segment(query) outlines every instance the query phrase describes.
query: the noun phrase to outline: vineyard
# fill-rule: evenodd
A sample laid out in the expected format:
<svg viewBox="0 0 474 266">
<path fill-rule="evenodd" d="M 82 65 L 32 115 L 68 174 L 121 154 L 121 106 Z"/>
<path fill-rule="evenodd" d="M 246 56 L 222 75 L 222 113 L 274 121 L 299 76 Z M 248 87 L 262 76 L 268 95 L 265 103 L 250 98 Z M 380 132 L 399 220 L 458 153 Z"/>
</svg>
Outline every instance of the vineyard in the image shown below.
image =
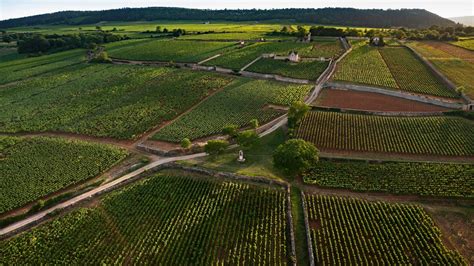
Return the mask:
<svg viewBox="0 0 474 266">
<path fill-rule="evenodd" d="M 310 45 L 306 43 L 288 42 L 263 42 L 257 43 L 249 44 L 242 48 L 234 50 L 230 52 L 226 53 L 219 57 L 204 63 L 204 65 L 212 66 L 216 66 L 228 68 L 235 70 L 239 70 L 246 65 L 263 54 L 269 54 L 273 53 L 279 55 L 286 55 L 293 50 L 297 50 L 306 48 Z"/>
<path fill-rule="evenodd" d="M 340 63 L 334 75 L 334 80 L 369 84 L 392 88 L 398 88 L 397 84 L 388 67 L 384 61 L 378 50 L 367 45 L 362 45 L 353 49 Z"/>
<path fill-rule="evenodd" d="M 474 39 L 469 39 L 467 40 L 461 40 L 451 43 L 454 45 L 467 49 L 474 51 Z"/>
<path fill-rule="evenodd" d="M 321 149 L 349 150 L 363 152 L 376 152 L 410 154 L 453 156 L 474 156 L 474 122 L 462 118 L 441 116 L 425 117 L 398 117 L 354 114 L 331 112 L 309 112 L 303 119 L 296 132 L 296 136 L 311 142 Z"/>
<path fill-rule="evenodd" d="M 1 196 L 0 205 L 0 213 L 16 208 L 70 185 L 97 176 L 127 156 L 126 151 L 108 146 L 95 144 L 79 141 L 72 141 L 54 138 L 44 138 L 40 137 L 31 139 L 10 137 L 0 137 L 0 192 Z"/>
<path fill-rule="evenodd" d="M 474 198 L 474 178 L 474 165 L 454 164 L 418 163 L 398 163 L 394 162 L 380 163 L 371 163 L 355 161 L 343 161 L 333 162 L 323 160 L 314 165 L 311 170 L 304 177 L 304 181 L 307 183 L 325 187 L 329 187 L 349 189 L 359 191 L 369 191 L 384 192 L 398 194 L 416 194 L 430 196 L 461 197 L 470 198 Z"/>
<path fill-rule="evenodd" d="M 159 68 L 121 65 L 88 65 L 82 64 L 70 68 L 57 74 L 44 77 L 39 77 L 4 87 L 0 92 L 0 131 L 5 132 L 38 131 L 63 131 L 103 137 L 112 137 L 122 139 L 132 139 L 162 122 L 173 118 L 211 93 L 227 85 L 233 79 L 222 75 L 167 68 Z"/>
<path fill-rule="evenodd" d="M 386 62 L 398 85 L 403 90 L 423 94 L 427 94 L 445 97 L 458 97 L 457 93 L 443 85 L 441 81 L 434 76 L 427 67 L 406 48 L 388 48 L 388 47 L 379 50 L 382 56 Z"/>
<path fill-rule="evenodd" d="M 328 65 L 328 61 L 313 61 L 294 63 L 287 61 L 262 58 L 245 70 L 248 71 L 260 73 L 275 74 L 282 76 L 293 78 L 312 80 L 316 80 L 324 71 Z"/>
<path fill-rule="evenodd" d="M 38 75 L 60 70 L 66 67 L 77 64 L 85 60 L 83 54 L 84 56 L 85 51 L 81 49 L 77 49 L 45 56 L 26 58 L 5 62 L 0 62 L 0 70 L 2 74 L 0 77 L 0 84 L 5 84 L 11 82 L 28 78 Z"/>
<path fill-rule="evenodd" d="M 334 39 L 332 40 L 317 40 L 311 44 L 312 46 L 298 50 L 299 55 L 303 57 L 317 58 L 321 57 L 334 59 L 338 57 L 344 53 L 344 49 L 342 45 L 338 39 Z"/>
<path fill-rule="evenodd" d="M 147 180 L 109 194 L 102 199 L 99 207 L 79 209 L 30 231 L 11 239 L 0 242 L 1 253 L 0 264 L 133 264 L 168 265 L 220 265 L 224 264 L 287 265 L 289 258 L 286 192 L 282 189 L 203 178 L 196 178 L 159 174 Z"/>
<path fill-rule="evenodd" d="M 233 124 L 244 127 L 249 125 L 250 120 L 257 119 L 262 124 L 282 114 L 282 112 L 265 107 L 269 104 L 288 105 L 296 101 L 302 100 L 309 91 L 311 87 L 308 85 L 292 85 L 264 80 L 255 80 L 239 79 L 231 85 L 209 98 L 194 109 L 169 125 L 160 130 L 157 134 L 153 136 L 153 139 L 175 142 L 179 142 L 184 138 L 195 139 L 221 133 L 223 128 L 228 125 Z"/>
<path fill-rule="evenodd" d="M 369 202 L 364 200 L 318 195 L 306 195 L 306 209 L 311 228 L 310 232 L 314 258 L 317 265 L 354 265 L 358 264 L 367 265 L 462 265 L 466 264 L 460 254 L 447 248 L 441 240 L 441 233 L 427 213 L 420 207 L 413 205 L 396 204 L 381 202 Z"/>
<path fill-rule="evenodd" d="M 228 50 L 235 49 L 237 46 L 232 42 L 206 42 L 184 41 L 154 40 L 143 42 L 132 42 L 132 45 L 128 46 L 127 45 L 114 48 L 107 49 L 109 56 L 114 58 L 132 60 L 157 61 L 190 62 L 198 62 L 205 59 Z"/>
</svg>

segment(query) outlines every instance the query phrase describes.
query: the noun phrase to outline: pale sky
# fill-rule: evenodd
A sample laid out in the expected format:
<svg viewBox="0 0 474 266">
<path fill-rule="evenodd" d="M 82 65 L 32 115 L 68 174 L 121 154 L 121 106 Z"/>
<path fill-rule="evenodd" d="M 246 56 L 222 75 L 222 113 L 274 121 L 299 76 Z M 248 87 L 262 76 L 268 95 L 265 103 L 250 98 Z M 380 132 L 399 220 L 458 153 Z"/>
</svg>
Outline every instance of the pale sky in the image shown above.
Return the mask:
<svg viewBox="0 0 474 266">
<path fill-rule="evenodd" d="M 409 8 L 422 8 L 439 15 L 443 17 L 474 16 L 474 0 L 373 0 L 327 0 L 305 1 L 295 0 L 291 1 L 271 0 L 255 0 L 251 1 L 247 0 L 0 0 L 0 20 L 59 11 L 70 10 L 100 10 L 127 7 L 143 7 L 156 6 L 183 7 L 207 9 L 221 9 L 226 8 L 231 9 L 242 8 L 240 9 L 259 8 L 288 8 L 292 7 L 299 8 L 345 7 L 364 8 L 390 9 Z"/>
</svg>

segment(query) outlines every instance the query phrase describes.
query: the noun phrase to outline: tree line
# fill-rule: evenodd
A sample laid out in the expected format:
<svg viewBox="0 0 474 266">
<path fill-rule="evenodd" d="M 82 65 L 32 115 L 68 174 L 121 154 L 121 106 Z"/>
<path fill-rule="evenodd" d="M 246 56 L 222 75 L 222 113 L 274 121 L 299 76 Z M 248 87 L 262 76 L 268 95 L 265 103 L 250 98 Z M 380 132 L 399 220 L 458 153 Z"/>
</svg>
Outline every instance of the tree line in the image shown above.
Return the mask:
<svg viewBox="0 0 474 266">
<path fill-rule="evenodd" d="M 210 21 L 215 20 L 246 21 L 282 20 L 303 23 L 311 23 L 329 25 L 340 25 L 385 28 L 394 27 L 425 28 L 435 25 L 444 27 L 457 25 L 452 21 L 422 9 L 391 9 L 387 10 L 377 9 L 331 8 L 322 8 L 318 9 L 310 8 L 266 9 L 239 9 L 235 10 L 229 9 L 219 10 L 158 7 L 149 7 L 147 8 L 127 8 L 98 11 L 66 11 L 0 21 L 0 28 L 55 24 L 67 24 L 72 25 L 93 24 L 103 21 L 142 21 L 165 20 L 191 20 Z"/>
</svg>

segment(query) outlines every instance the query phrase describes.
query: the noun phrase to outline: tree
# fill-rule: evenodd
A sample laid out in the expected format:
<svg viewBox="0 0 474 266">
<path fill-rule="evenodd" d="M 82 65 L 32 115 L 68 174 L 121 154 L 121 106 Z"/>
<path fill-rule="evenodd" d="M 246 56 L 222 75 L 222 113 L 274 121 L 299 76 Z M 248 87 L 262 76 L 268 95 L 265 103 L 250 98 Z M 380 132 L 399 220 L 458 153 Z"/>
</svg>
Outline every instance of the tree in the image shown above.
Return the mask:
<svg viewBox="0 0 474 266">
<path fill-rule="evenodd" d="M 111 63 L 112 61 L 108 56 L 107 52 L 103 51 L 99 53 L 95 58 L 91 60 L 91 62 L 98 63 Z"/>
<path fill-rule="evenodd" d="M 237 143 L 241 146 L 246 147 L 250 147 L 254 145 L 259 139 L 259 137 L 255 130 L 247 130 L 240 132 L 237 136 Z"/>
<path fill-rule="evenodd" d="M 224 151 L 229 145 L 229 142 L 225 140 L 209 140 L 205 146 L 204 148 L 205 152 L 211 155 L 215 155 L 220 153 Z"/>
<path fill-rule="evenodd" d="M 157 26 L 155 31 L 158 33 L 161 33 L 161 26 Z"/>
<path fill-rule="evenodd" d="M 294 129 L 298 124 L 299 122 L 303 117 L 310 109 L 308 105 L 303 102 L 294 102 L 290 107 L 288 114 L 288 126 L 290 129 Z"/>
<path fill-rule="evenodd" d="M 190 148 L 192 143 L 189 139 L 190 138 L 184 138 L 181 142 L 181 147 L 185 149 L 186 149 Z"/>
<path fill-rule="evenodd" d="M 259 124 L 258 120 L 256 119 L 252 119 L 251 121 L 250 119 L 250 124 L 251 128 L 256 129 L 258 128 Z"/>
<path fill-rule="evenodd" d="M 273 162 L 276 168 L 281 169 L 288 174 L 300 174 L 305 171 L 309 169 L 314 163 L 318 162 L 319 158 L 319 152 L 315 146 L 311 143 L 305 141 L 301 139 L 291 139 L 282 144 L 278 146 L 273 155 Z"/>
<path fill-rule="evenodd" d="M 222 133 L 231 137 L 232 138 L 236 137 L 238 132 L 238 126 L 233 124 L 232 125 L 228 125 L 223 128 Z"/>
<path fill-rule="evenodd" d="M 305 37 L 308 33 L 308 31 L 302 26 L 298 26 L 297 29 L 297 37 L 301 38 Z"/>
<path fill-rule="evenodd" d="M 96 30 L 101 31 L 102 31 L 102 30 L 101 26 L 96 26 L 96 28 L 95 26 Z"/>
</svg>

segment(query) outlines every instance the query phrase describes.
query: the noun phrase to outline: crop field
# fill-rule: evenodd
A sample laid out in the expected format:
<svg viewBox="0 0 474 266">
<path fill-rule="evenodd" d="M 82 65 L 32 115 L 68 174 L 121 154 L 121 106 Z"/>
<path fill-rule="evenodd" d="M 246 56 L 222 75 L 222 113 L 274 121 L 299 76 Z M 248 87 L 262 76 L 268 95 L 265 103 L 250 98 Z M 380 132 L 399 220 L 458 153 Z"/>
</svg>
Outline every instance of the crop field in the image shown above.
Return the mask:
<svg viewBox="0 0 474 266">
<path fill-rule="evenodd" d="M 406 48 L 392 48 L 387 47 L 379 50 L 382 56 L 386 62 L 400 89 L 417 93 L 434 95 L 444 97 L 458 97 L 457 93 L 443 85 L 441 81 L 433 75 L 427 67 Z"/>
<path fill-rule="evenodd" d="M 452 42 L 452 44 L 466 49 L 474 51 L 474 39 L 469 39 L 465 40 L 461 40 L 454 42 Z"/>
<path fill-rule="evenodd" d="M 158 174 L 146 180 L 109 194 L 102 199 L 98 207 L 79 209 L 14 238 L 0 242 L 1 253 L 0 264 L 140 264 L 163 265 L 219 265 L 224 264 L 287 265 L 289 260 L 286 192 L 282 189 L 249 184 L 202 178 Z"/>
<path fill-rule="evenodd" d="M 18 54 L 17 49 L 15 48 L 6 48 L 0 47 L 0 64 L 6 62 L 12 61 L 14 60 L 26 58 L 26 55 L 24 54 Z"/>
<path fill-rule="evenodd" d="M 265 107 L 269 104 L 288 105 L 297 101 L 302 100 L 312 87 L 308 85 L 291 85 L 265 80 L 256 80 L 240 79 L 231 85 L 204 101 L 194 109 L 169 125 L 160 130 L 157 134 L 153 136 L 153 139 L 175 142 L 179 142 L 184 138 L 195 139 L 221 133 L 222 129 L 227 125 L 234 124 L 240 127 L 244 127 L 249 125 L 250 120 L 257 119 L 262 124 L 282 114 L 282 112 Z"/>
<path fill-rule="evenodd" d="M 371 163 L 359 161 L 338 161 L 334 162 L 323 160 L 311 166 L 312 168 L 304 177 L 304 182 L 307 183 L 325 187 L 341 188 L 359 191 L 365 191 L 384 192 L 398 194 L 415 194 L 429 196 L 457 197 L 474 198 L 474 165 L 462 164 L 416 163 L 399 163 L 395 162 L 377 163 Z"/>
<path fill-rule="evenodd" d="M 317 58 L 321 57 L 328 58 L 333 58 L 333 59 L 338 57 L 344 53 L 344 49 L 342 45 L 338 39 L 328 40 L 325 39 L 321 40 L 317 40 L 311 43 L 311 46 L 303 49 L 298 50 L 299 55 L 303 57 L 310 57 Z"/>
<path fill-rule="evenodd" d="M 435 49 L 440 50 L 452 56 L 453 57 L 459 58 L 465 60 L 474 60 L 474 51 L 470 51 L 467 49 L 462 48 L 454 45 L 448 44 L 450 43 L 431 41 L 423 42 L 423 43 Z"/>
<path fill-rule="evenodd" d="M 0 213 L 16 208 L 63 188 L 81 181 L 97 176 L 127 156 L 127 151 L 109 146 L 92 143 L 51 138 L 38 137 L 32 138 L 0 137 L 0 195 Z"/>
<path fill-rule="evenodd" d="M 179 39 L 186 40 L 232 40 L 236 41 L 245 40 L 252 40 L 254 41 L 262 39 L 260 38 L 270 39 L 271 37 L 272 36 L 267 36 L 265 32 L 230 32 L 228 33 L 216 33 L 196 34 L 192 34 L 180 36 Z"/>
<path fill-rule="evenodd" d="M 13 62 L 9 61 L 0 61 L 0 71 L 3 75 L 0 75 L 0 85 L 15 81 L 29 78 L 38 75 L 46 74 L 53 71 L 60 70 L 66 67 L 77 64 L 85 60 L 84 56 L 85 50 L 80 49 L 70 50 L 71 51 L 62 52 L 44 56 L 27 58 L 15 60 Z"/>
<path fill-rule="evenodd" d="M 242 48 L 234 50 L 223 55 L 219 57 L 204 63 L 204 65 L 212 66 L 216 66 L 228 68 L 235 70 L 239 70 L 246 65 L 255 59 L 263 54 L 267 54 L 274 53 L 278 55 L 286 55 L 293 50 L 297 50 L 305 48 L 311 45 L 307 43 L 287 42 L 263 42 L 261 43 L 257 43 L 249 44 Z"/>
<path fill-rule="evenodd" d="M 460 265 L 466 264 L 461 255 L 454 250 L 450 250 L 443 244 L 440 232 L 431 218 L 421 207 L 414 205 L 409 205 L 380 202 L 373 202 L 357 199 L 319 195 L 306 195 L 306 207 L 311 228 L 311 239 L 313 247 L 313 254 L 317 265 L 353 265 L 357 264 L 370 265 Z"/>
<path fill-rule="evenodd" d="M 40 77 L 3 87 L 0 91 L 0 132 L 46 131 L 59 131 L 84 134 L 101 137 L 111 137 L 121 139 L 132 139 L 166 120 L 170 120 L 213 92 L 227 85 L 233 79 L 217 74 L 167 68 L 159 68 L 121 65 L 91 65 L 81 64 L 69 68 L 55 75 Z"/>
<path fill-rule="evenodd" d="M 262 58 L 245 70 L 248 71 L 262 73 L 275 74 L 287 77 L 302 79 L 312 80 L 316 80 L 324 71 L 328 67 L 329 62 L 325 61 L 306 61 L 295 63 L 283 60 L 277 60 L 265 58 Z"/>
<path fill-rule="evenodd" d="M 149 41 L 139 41 L 131 42 L 132 45 L 128 46 L 124 46 L 117 44 L 120 47 L 107 49 L 109 56 L 118 59 L 138 60 L 149 61 L 162 61 L 185 62 L 197 62 L 223 52 L 228 49 L 232 50 L 238 47 L 235 43 L 229 42 L 180 41 L 160 40 L 153 40 Z"/>
<path fill-rule="evenodd" d="M 323 89 L 320 93 L 318 97 L 313 103 L 314 106 L 334 108 L 360 110 L 390 112 L 439 112 L 448 111 L 449 109 L 442 107 L 401 98 L 381 94 L 377 93 L 356 91 L 352 90 L 337 89 L 331 88 L 333 89 Z"/>
<path fill-rule="evenodd" d="M 410 154 L 452 156 L 474 156 L 474 122 L 458 117 L 435 116 L 429 117 L 402 117 L 367 115 L 330 112 L 309 112 L 303 119 L 296 133 L 297 137 L 304 139 L 313 143 L 321 149 L 349 150 L 363 152 L 376 152 Z"/>
<path fill-rule="evenodd" d="M 398 88 L 397 84 L 389 69 L 378 50 L 367 45 L 361 45 L 363 46 L 356 47 L 341 61 L 334 75 L 334 80 L 359 83 L 364 84 L 369 84 L 392 88 Z"/>
<path fill-rule="evenodd" d="M 463 88 L 465 94 L 471 98 L 474 98 L 474 74 L 474 61 L 460 55 L 458 56 L 449 53 L 441 49 L 441 45 L 438 43 L 436 47 L 425 42 L 412 42 L 408 44 L 424 57 L 433 63 L 438 70 L 439 70 L 459 88 Z M 444 44 L 444 46 L 453 46 L 448 44 Z M 459 50 L 463 48 L 455 48 Z"/>
</svg>

